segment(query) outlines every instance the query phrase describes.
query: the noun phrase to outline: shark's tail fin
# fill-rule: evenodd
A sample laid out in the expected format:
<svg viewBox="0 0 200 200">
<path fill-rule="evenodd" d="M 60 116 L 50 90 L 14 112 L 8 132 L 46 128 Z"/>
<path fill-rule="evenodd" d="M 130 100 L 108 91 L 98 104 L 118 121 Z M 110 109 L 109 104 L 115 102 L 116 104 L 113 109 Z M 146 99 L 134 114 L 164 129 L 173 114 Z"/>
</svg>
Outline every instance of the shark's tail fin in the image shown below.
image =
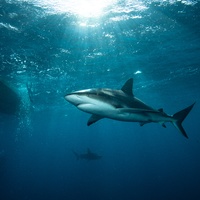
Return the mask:
<svg viewBox="0 0 200 200">
<path fill-rule="evenodd" d="M 195 103 L 193 103 L 193 104 L 186 108 L 174 114 L 173 117 L 175 120 L 173 123 L 173 124 L 183 135 L 183 137 L 184 135 L 187 139 L 188 137 L 183 127 L 182 128 L 182 123 L 193 107 Z"/>
<path fill-rule="evenodd" d="M 79 160 L 80 157 L 79 154 L 72 150 L 73 154 L 75 155 L 77 160 Z"/>
</svg>

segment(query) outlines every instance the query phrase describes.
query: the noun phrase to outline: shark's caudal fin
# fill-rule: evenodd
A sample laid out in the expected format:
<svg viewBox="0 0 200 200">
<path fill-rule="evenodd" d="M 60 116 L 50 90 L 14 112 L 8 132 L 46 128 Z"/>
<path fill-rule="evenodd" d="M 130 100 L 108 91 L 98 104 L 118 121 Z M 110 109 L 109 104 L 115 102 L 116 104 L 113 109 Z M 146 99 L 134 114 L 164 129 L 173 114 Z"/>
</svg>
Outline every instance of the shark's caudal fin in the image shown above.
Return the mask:
<svg viewBox="0 0 200 200">
<path fill-rule="evenodd" d="M 183 127 L 182 128 L 182 123 L 193 107 L 195 103 L 193 103 L 193 104 L 186 108 L 174 114 L 173 117 L 173 118 L 177 121 L 173 122 L 174 126 L 183 134 L 183 137 L 184 135 L 187 139 L 188 137 Z"/>
</svg>

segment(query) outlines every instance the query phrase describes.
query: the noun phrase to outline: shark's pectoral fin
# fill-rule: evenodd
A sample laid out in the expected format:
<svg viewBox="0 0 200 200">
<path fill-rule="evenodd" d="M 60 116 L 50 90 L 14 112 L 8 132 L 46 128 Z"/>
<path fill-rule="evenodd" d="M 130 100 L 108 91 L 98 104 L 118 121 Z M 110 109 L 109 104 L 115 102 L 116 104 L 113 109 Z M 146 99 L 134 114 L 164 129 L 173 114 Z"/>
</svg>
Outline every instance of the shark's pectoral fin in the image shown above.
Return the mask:
<svg viewBox="0 0 200 200">
<path fill-rule="evenodd" d="M 94 123 L 103 118 L 104 117 L 102 117 L 98 115 L 93 115 L 95 114 L 91 115 L 91 116 L 88 121 L 87 124 L 89 126 Z"/>
<path fill-rule="evenodd" d="M 166 126 L 163 122 L 162 125 L 165 129 L 166 127 Z"/>
</svg>

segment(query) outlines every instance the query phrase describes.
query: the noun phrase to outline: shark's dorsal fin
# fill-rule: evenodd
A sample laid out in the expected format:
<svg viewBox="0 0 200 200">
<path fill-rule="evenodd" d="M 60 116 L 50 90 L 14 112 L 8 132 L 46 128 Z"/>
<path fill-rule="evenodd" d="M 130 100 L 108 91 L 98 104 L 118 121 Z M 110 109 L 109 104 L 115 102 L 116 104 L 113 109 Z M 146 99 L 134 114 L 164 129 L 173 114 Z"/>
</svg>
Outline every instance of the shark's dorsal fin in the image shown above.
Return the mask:
<svg viewBox="0 0 200 200">
<path fill-rule="evenodd" d="M 133 96 L 133 91 L 132 93 L 133 87 L 133 78 L 130 78 L 130 79 L 126 81 L 126 82 L 121 89 L 124 93 L 130 96 Z"/>
<path fill-rule="evenodd" d="M 91 115 L 91 116 L 88 121 L 87 124 L 89 126 L 94 123 L 103 118 L 104 117 L 102 117 L 98 115 L 93 115 L 95 114 Z"/>
<path fill-rule="evenodd" d="M 91 154 L 91 151 L 88 147 L 87 149 L 87 153 L 90 154 Z"/>
<path fill-rule="evenodd" d="M 76 157 L 78 161 L 80 159 L 80 155 L 74 151 L 72 151 Z"/>
</svg>

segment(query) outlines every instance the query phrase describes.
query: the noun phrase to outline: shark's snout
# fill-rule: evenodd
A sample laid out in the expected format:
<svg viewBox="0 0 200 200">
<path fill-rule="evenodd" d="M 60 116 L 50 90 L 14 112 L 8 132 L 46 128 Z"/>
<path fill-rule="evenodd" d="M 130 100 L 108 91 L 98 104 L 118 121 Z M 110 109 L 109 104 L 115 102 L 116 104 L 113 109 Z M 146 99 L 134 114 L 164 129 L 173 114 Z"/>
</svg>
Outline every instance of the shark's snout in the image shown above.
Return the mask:
<svg viewBox="0 0 200 200">
<path fill-rule="evenodd" d="M 92 100 L 86 95 L 82 93 L 82 91 L 79 92 L 78 90 L 77 92 L 71 93 L 66 95 L 65 98 L 66 100 L 76 106 L 83 104 L 86 104 Z"/>
<path fill-rule="evenodd" d="M 82 103 L 83 102 L 80 95 L 75 94 L 71 93 L 72 94 L 67 94 L 65 97 L 66 100 L 71 103 L 75 105 L 78 105 Z"/>
</svg>

